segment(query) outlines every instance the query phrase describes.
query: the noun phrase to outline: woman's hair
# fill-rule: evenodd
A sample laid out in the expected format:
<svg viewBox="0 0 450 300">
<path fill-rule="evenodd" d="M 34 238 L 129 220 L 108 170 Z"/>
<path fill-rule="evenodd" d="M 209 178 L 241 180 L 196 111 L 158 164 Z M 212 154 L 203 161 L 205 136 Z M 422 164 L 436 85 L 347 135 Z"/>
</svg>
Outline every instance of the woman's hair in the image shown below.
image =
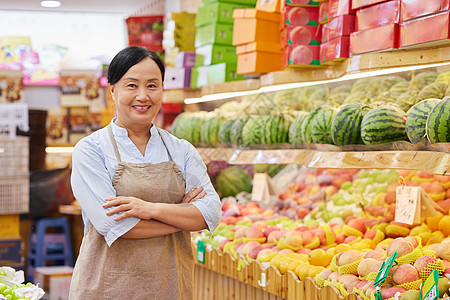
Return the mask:
<svg viewBox="0 0 450 300">
<path fill-rule="evenodd" d="M 162 78 L 164 81 L 165 68 L 163 63 L 158 55 L 153 51 L 147 49 L 143 47 L 131 46 L 125 48 L 116 54 L 109 65 L 107 79 L 108 77 L 108 82 L 112 85 L 116 84 L 131 67 L 137 64 L 145 58 L 150 58 L 156 63 L 160 70 Z"/>
</svg>

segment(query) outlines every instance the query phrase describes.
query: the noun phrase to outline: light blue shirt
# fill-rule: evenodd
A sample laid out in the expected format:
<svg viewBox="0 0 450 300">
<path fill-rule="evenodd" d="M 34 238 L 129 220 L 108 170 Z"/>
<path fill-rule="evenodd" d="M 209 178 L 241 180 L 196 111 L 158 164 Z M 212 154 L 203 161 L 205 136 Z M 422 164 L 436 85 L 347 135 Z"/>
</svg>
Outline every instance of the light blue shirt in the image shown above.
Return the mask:
<svg viewBox="0 0 450 300">
<path fill-rule="evenodd" d="M 105 237 L 106 241 L 109 247 L 115 240 L 134 227 L 141 220 L 136 217 L 131 217 L 118 221 L 113 220 L 118 215 L 106 216 L 106 210 L 101 205 L 105 203 L 104 199 L 116 196 L 116 192 L 112 185 L 112 182 L 118 162 L 107 127 L 105 127 L 80 140 L 75 146 L 72 156 L 72 166 L 71 185 L 75 197 L 82 207 L 82 215 L 86 230 L 91 222 L 96 230 Z M 183 174 L 186 184 L 186 193 L 194 186 L 203 187 L 206 193 L 205 197 L 192 203 L 200 211 L 212 233 L 219 223 L 221 218 L 221 205 L 220 200 L 212 185 L 204 163 L 198 152 L 189 142 L 176 138 L 165 130 L 159 129 L 174 161 Z M 155 164 L 171 160 L 155 125 L 150 128 L 151 136 L 147 145 L 144 157 L 129 138 L 127 130 L 114 124 L 115 118 L 111 123 L 112 129 L 122 161 L 133 163 L 151 163 Z"/>
</svg>

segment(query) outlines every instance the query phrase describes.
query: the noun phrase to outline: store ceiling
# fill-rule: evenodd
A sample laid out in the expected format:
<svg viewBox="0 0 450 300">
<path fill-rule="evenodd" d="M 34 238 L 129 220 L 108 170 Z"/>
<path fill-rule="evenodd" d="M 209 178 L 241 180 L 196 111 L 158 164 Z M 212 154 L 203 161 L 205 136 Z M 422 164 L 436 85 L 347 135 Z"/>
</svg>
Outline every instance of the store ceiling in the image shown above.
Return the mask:
<svg viewBox="0 0 450 300">
<path fill-rule="evenodd" d="M 15 10 L 36 11 L 71 12 L 105 13 L 124 14 L 131 14 L 135 12 L 148 4 L 150 0 L 71 0 L 60 0 L 62 4 L 59 8 L 45 8 L 40 6 L 40 0 L 10 0 L 8 1 L 0 1 L 0 10 Z"/>
</svg>

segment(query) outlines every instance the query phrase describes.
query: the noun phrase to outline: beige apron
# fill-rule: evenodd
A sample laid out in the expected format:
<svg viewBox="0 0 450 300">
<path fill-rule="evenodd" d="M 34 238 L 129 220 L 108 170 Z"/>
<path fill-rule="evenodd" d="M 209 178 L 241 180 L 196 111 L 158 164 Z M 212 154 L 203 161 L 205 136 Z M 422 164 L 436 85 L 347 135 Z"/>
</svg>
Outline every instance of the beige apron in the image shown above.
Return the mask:
<svg viewBox="0 0 450 300">
<path fill-rule="evenodd" d="M 109 299 L 192 299 L 193 285 L 193 272 L 194 262 L 189 231 L 183 231 L 159 237 L 142 239 L 134 239 L 118 238 L 109 248 L 105 240 L 90 223 L 83 239 L 73 274 L 69 299 L 74 300 Z M 158 132 L 161 137 L 170 157 L 170 161 L 156 164 L 146 163 L 129 163 L 121 161 L 116 142 L 112 132 L 111 125 L 108 129 L 113 144 L 118 164 L 112 183 L 118 196 L 133 196 L 149 202 L 172 203 L 180 203 L 185 193 L 185 183 L 182 173 L 174 162 L 162 135 Z"/>
</svg>

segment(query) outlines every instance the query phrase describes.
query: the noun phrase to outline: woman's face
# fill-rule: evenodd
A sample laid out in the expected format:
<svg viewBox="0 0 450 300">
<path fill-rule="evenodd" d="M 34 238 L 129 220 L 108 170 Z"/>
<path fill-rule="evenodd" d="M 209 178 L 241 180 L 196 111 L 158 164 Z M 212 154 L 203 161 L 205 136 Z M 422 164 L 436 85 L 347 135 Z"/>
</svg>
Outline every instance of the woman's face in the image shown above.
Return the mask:
<svg viewBox="0 0 450 300">
<path fill-rule="evenodd" d="M 118 82 L 111 87 L 112 96 L 116 106 L 117 112 L 118 120 L 123 126 L 145 125 L 149 125 L 157 114 L 161 106 L 162 100 L 163 83 L 160 70 L 155 62 L 149 58 L 145 58 L 137 64 L 130 68 Z"/>
</svg>

